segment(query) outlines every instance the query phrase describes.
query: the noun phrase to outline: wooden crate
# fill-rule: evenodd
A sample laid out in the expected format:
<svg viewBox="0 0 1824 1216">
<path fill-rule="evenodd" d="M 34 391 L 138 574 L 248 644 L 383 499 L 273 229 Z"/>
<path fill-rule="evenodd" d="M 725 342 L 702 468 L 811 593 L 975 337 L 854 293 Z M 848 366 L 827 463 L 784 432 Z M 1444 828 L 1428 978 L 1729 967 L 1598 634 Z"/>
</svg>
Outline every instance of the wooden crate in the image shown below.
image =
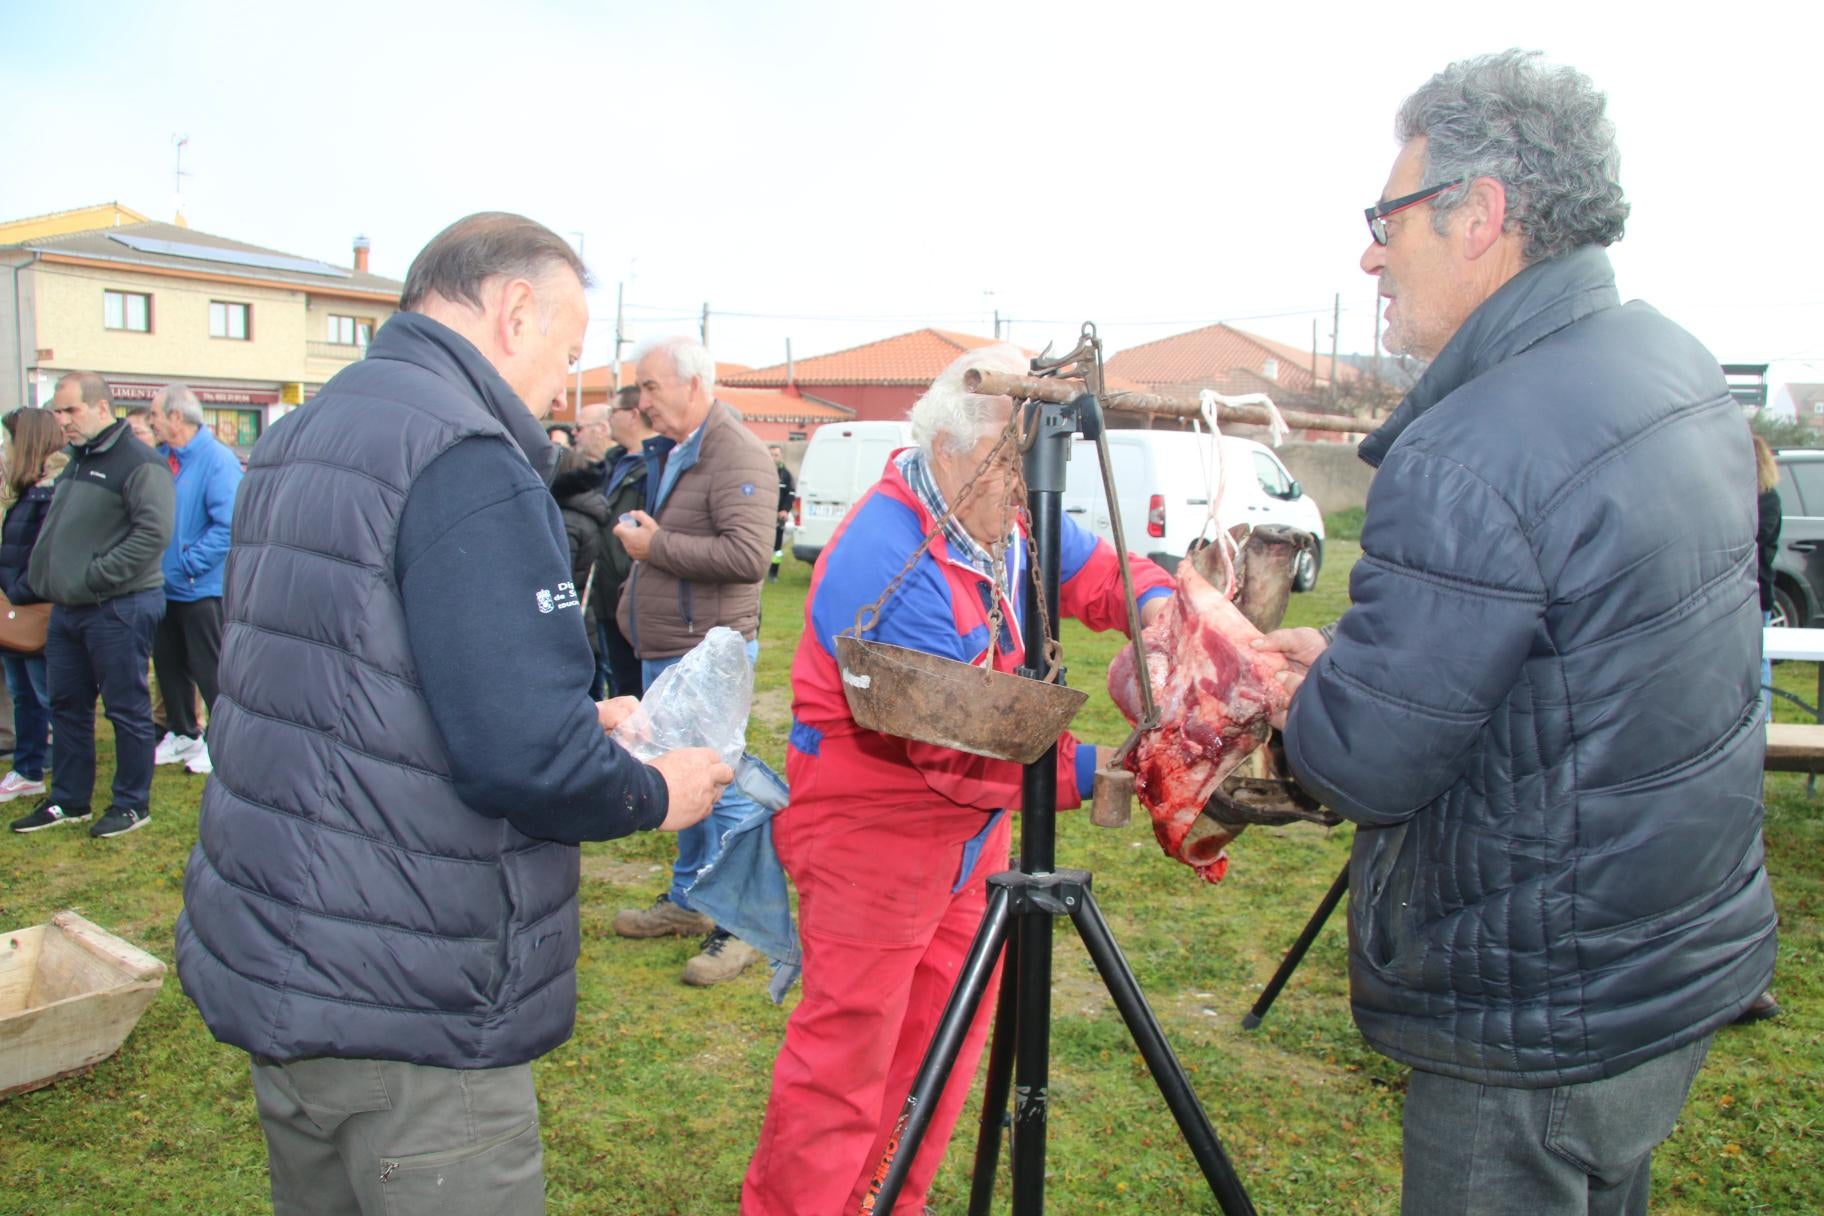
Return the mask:
<svg viewBox="0 0 1824 1216">
<path fill-rule="evenodd" d="M 0 935 L 0 1100 L 84 1071 L 116 1052 L 163 985 L 166 964 L 69 910 L 56 914 L 49 923 Z"/>
</svg>

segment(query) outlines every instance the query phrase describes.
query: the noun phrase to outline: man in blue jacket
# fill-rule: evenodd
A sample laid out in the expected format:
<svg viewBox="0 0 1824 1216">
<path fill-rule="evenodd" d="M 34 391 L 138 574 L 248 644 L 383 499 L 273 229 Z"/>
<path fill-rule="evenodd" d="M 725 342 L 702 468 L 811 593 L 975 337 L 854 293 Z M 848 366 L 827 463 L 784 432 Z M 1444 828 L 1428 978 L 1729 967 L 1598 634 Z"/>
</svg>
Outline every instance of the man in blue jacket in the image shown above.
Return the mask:
<svg viewBox="0 0 1824 1216">
<path fill-rule="evenodd" d="M 213 771 L 196 713 L 196 698 L 199 691 L 206 712 L 213 712 L 221 644 L 223 570 L 229 550 L 234 501 L 243 474 L 238 458 L 207 429 L 202 408 L 193 391 L 183 384 L 171 384 L 154 396 L 150 421 L 163 453 L 175 463 L 176 525 L 163 559 L 166 609 L 153 642 L 153 666 L 165 704 L 170 728 L 155 750 L 154 764 L 184 764 L 191 773 L 206 774 Z"/>
<path fill-rule="evenodd" d="M 1405 1109 L 1403 1213 L 1645 1213 L 1652 1151 L 1671 1129 L 1716 1029 L 1738 1017 L 1768 985 L 1775 954 L 1775 914 L 1763 862 L 1754 481 L 1748 430 L 1710 352 L 1644 303 L 1621 305 L 1605 251 L 1627 219 L 1604 97 L 1581 75 L 1517 51 L 1451 64 L 1404 103 L 1396 126 L 1403 145 L 1370 223 L 1363 265 L 1387 301 L 1388 349 L 1431 361 L 1423 378 L 1359 453 L 1377 468 L 1348 610 L 1327 639 L 1315 630 L 1284 630 L 1263 641 L 1293 659 L 1284 740 L 1297 779 L 1357 827 L 1349 873 L 1351 1001 L 1357 1025 L 1374 1048 L 1413 1067 Z"/>
</svg>

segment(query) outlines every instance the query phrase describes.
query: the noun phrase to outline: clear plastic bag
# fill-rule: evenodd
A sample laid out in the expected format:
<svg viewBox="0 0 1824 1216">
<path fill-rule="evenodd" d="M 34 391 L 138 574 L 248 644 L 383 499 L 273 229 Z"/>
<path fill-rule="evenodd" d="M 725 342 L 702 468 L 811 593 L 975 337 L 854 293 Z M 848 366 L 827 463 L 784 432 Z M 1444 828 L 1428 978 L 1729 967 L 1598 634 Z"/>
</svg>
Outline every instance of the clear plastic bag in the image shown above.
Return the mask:
<svg viewBox="0 0 1824 1216">
<path fill-rule="evenodd" d="M 747 645 L 738 631 L 716 626 L 675 665 L 661 673 L 644 695 L 639 706 L 610 736 L 641 761 L 649 761 L 666 752 L 683 747 L 712 747 L 732 769 L 739 766 L 744 749 L 746 727 L 753 695 L 753 669 L 747 657 Z"/>
</svg>

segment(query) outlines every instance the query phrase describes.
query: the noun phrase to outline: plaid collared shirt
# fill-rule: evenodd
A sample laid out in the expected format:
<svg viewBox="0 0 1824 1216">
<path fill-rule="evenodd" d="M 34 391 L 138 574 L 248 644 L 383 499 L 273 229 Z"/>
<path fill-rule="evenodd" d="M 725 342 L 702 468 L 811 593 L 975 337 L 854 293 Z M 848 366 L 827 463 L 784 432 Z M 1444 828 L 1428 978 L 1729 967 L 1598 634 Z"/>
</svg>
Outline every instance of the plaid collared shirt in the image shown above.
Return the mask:
<svg viewBox="0 0 1824 1216">
<path fill-rule="evenodd" d="M 968 533 L 959 520 L 948 514 L 949 507 L 931 472 L 924 449 L 912 446 L 895 458 L 897 466 L 908 485 L 935 519 L 941 521 L 944 539 L 952 555 L 980 571 L 992 581 L 996 576 L 996 563 L 992 552 Z M 1016 525 L 1004 545 L 1005 556 L 1001 588 L 1010 602 L 1018 607 L 1018 576 L 1023 567 L 1023 550 Z"/>
</svg>

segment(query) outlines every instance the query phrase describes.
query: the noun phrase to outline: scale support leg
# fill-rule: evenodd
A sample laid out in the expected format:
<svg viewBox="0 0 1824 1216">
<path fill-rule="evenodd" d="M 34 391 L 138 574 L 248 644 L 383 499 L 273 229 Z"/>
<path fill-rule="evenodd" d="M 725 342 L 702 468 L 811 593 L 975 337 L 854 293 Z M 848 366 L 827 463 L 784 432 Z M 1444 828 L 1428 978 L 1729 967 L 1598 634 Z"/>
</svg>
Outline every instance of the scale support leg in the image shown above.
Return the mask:
<svg viewBox="0 0 1824 1216">
<path fill-rule="evenodd" d="M 871 1186 L 863 1198 L 860 1214 L 891 1213 L 931 1118 L 938 1097 L 951 1072 L 969 1026 L 974 1017 L 1008 933 L 1010 895 L 1005 888 L 995 888 L 992 893 L 981 924 L 914 1081 Z"/>
<path fill-rule="evenodd" d="M 1242 1022 L 1243 1029 L 1250 1030 L 1258 1027 L 1347 890 L 1349 867 L 1346 861 L 1341 872 L 1319 904 L 1298 938 L 1293 944 L 1264 990 Z"/>
<path fill-rule="evenodd" d="M 1072 920 L 1192 1152 L 1226 1216 L 1255 1216 L 1256 1211 L 1218 1138 L 1210 1120 L 1198 1102 L 1182 1065 L 1171 1048 L 1091 893 L 1085 887 L 1081 901 L 1071 909 Z"/>
<path fill-rule="evenodd" d="M 1016 1028 L 1016 995 L 1018 983 L 1018 934 L 1007 936 L 1005 959 L 989 1056 L 967 1216 L 989 1216 L 998 1166 L 1001 1139 L 1008 1122 L 1007 1111 L 1012 1077 Z"/>
</svg>

